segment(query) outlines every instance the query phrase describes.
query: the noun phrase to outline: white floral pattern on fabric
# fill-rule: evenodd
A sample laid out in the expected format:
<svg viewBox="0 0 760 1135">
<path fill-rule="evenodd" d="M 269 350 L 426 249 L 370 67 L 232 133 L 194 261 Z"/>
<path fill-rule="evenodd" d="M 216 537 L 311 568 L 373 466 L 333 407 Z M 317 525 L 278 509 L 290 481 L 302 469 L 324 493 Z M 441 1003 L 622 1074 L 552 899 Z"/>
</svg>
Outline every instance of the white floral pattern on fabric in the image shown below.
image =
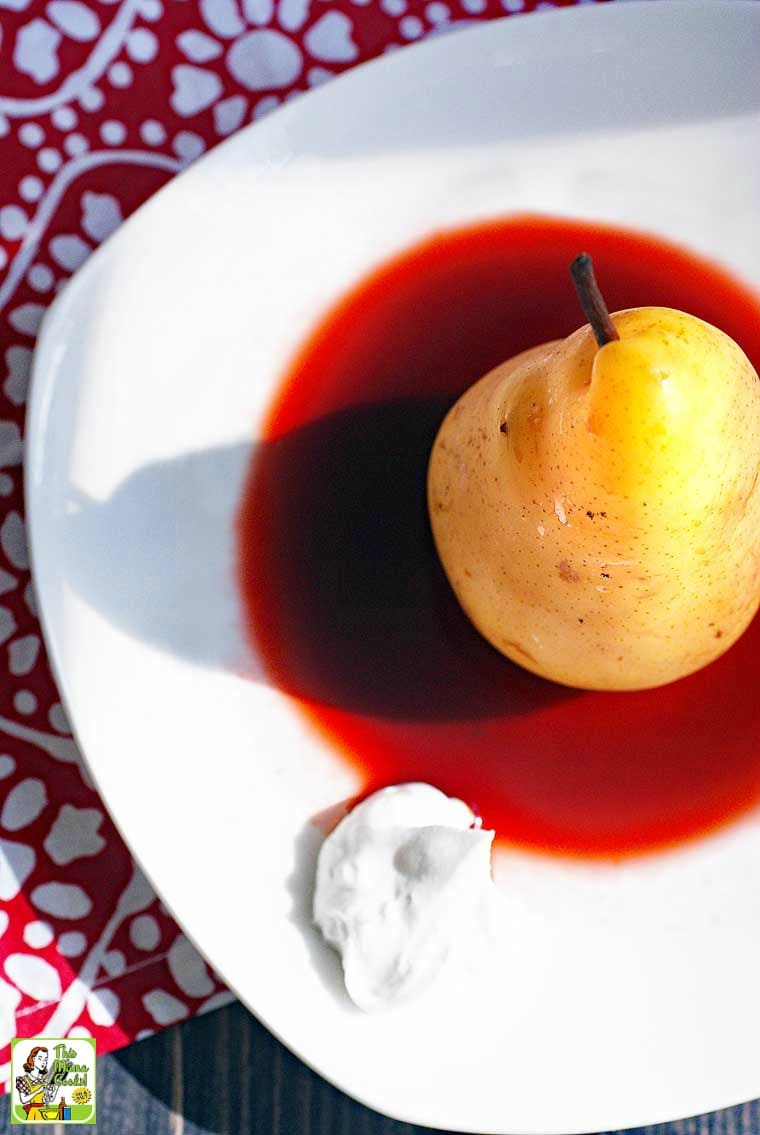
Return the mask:
<svg viewBox="0 0 760 1135">
<path fill-rule="evenodd" d="M 106 841 L 98 832 L 104 818 L 102 812 L 95 808 L 79 808 L 65 803 L 61 808 L 44 842 L 44 849 L 52 861 L 59 866 L 65 866 L 80 858 L 98 855 L 106 845 Z"/>
<path fill-rule="evenodd" d="M 22 953 L 15 953 L 6 957 L 4 967 L 6 975 L 20 991 L 40 1001 L 53 1001 L 61 996 L 61 981 L 58 971 L 49 963 L 42 958 L 32 954 Z"/>
<path fill-rule="evenodd" d="M 36 856 L 34 849 L 24 844 L 0 839 L 0 901 L 9 902 L 18 895 L 35 867 Z"/>
<path fill-rule="evenodd" d="M 189 1014 L 188 1008 L 186 1004 L 162 989 L 154 989 L 147 992 L 143 997 L 143 1004 L 155 1023 L 165 1027 L 185 1019 Z"/>
<path fill-rule="evenodd" d="M 47 791 L 43 781 L 35 778 L 29 778 L 18 783 L 7 795 L 0 814 L 0 825 L 8 831 L 15 832 L 27 826 L 37 818 L 47 804 Z"/>
<path fill-rule="evenodd" d="M 55 939 L 55 935 L 52 927 L 49 922 L 35 920 L 30 922 L 24 927 L 23 936 L 24 943 L 34 949 L 43 949 L 50 945 Z"/>
<path fill-rule="evenodd" d="M 176 983 L 184 993 L 196 998 L 209 996 L 215 988 L 215 983 L 209 973 L 205 962 L 192 944 L 184 935 L 179 934 L 169 950 L 168 959 L 169 969 Z"/>
<path fill-rule="evenodd" d="M 38 886 L 32 891 L 31 896 L 32 903 L 40 910 L 61 919 L 72 920 L 78 920 L 89 914 L 92 909 L 92 900 L 82 887 L 77 884 L 52 881 Z"/>
</svg>

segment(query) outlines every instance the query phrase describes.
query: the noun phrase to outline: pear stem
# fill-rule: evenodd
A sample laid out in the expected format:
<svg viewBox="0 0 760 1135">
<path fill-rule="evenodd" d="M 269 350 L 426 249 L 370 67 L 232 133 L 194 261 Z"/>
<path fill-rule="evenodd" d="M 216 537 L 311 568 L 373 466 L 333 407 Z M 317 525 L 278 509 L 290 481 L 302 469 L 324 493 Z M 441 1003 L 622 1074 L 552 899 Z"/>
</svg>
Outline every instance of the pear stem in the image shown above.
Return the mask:
<svg viewBox="0 0 760 1135">
<path fill-rule="evenodd" d="M 612 341 L 620 338 L 612 320 L 596 280 L 591 255 L 582 252 L 572 262 L 569 269 L 584 313 L 591 327 L 599 348 Z"/>
</svg>

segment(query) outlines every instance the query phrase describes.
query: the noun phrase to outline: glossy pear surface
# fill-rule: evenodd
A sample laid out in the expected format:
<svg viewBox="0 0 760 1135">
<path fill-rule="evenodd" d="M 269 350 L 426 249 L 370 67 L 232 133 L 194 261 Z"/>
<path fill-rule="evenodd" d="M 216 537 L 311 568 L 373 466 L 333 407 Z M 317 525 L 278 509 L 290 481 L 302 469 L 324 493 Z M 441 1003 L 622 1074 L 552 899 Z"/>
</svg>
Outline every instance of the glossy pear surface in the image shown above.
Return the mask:
<svg viewBox="0 0 760 1135">
<path fill-rule="evenodd" d="M 428 470 L 428 502 L 433 534 L 443 567 L 463 608 L 478 630 L 501 652 L 530 671 L 564 684 L 588 689 L 631 690 L 661 685 L 693 672 L 722 654 L 745 630 L 760 602 L 760 381 L 747 357 L 727 334 L 692 316 L 667 308 L 637 308 L 612 314 L 620 338 L 599 348 L 588 324 L 564 340 L 538 346 L 502 364 L 471 387 L 450 410 L 437 435 Z"/>
</svg>

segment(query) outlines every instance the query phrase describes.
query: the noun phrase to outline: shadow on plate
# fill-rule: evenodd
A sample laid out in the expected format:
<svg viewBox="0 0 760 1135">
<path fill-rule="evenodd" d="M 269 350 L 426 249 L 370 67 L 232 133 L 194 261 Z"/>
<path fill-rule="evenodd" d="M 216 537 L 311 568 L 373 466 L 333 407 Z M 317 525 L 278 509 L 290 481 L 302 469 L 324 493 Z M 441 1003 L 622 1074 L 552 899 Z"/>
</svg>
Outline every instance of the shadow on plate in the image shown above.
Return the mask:
<svg viewBox="0 0 760 1135">
<path fill-rule="evenodd" d="M 265 675 L 244 643 L 234 576 L 234 530 L 230 521 L 251 451 L 250 444 L 240 443 L 151 463 L 128 477 L 102 502 L 70 488 L 61 522 L 68 530 L 68 539 L 60 541 L 69 559 L 62 565 L 68 584 L 106 618 L 138 640 L 157 646 L 180 658 L 207 667 L 245 673 L 260 681 Z"/>
<path fill-rule="evenodd" d="M 427 519 L 425 481 L 428 452 L 449 399 L 400 399 L 336 412 L 259 446 L 252 461 L 251 446 L 241 443 L 150 464 L 129 477 L 104 502 L 74 495 L 62 520 L 74 534 L 61 543 L 70 558 L 63 566 L 67 582 L 102 614 L 133 636 L 198 665 L 237 672 L 261 682 L 268 681 L 306 701 L 382 717 L 417 721 L 484 718 L 527 713 L 575 696 L 575 692 L 542 680 L 511 664 L 482 639 L 459 608 L 437 560 Z M 250 468 L 240 512 L 242 600 L 236 580 L 238 498 Z M 266 672 L 246 638 L 263 644 Z"/>
<path fill-rule="evenodd" d="M 313 922 L 312 907 L 316 884 L 317 855 L 326 833 L 316 822 L 308 821 L 294 843 L 294 868 L 286 883 L 293 902 L 290 918 L 300 931 L 308 950 L 311 963 L 325 988 L 335 1000 L 348 1012 L 360 1013 L 348 998 L 343 980 L 342 965 L 337 952 L 327 945 Z M 330 810 L 335 812 L 335 823 L 348 809 L 348 803 Z"/>
<path fill-rule="evenodd" d="M 539 13 L 517 27 L 495 28 L 493 24 L 466 33 L 471 50 L 462 51 L 466 41 L 459 33 L 415 49 L 415 67 L 410 69 L 399 52 L 384 61 L 388 95 L 381 114 L 372 113 L 370 130 L 360 97 L 354 127 L 347 126 L 344 108 L 351 94 L 349 81 L 328 85 L 318 93 L 323 107 L 333 102 L 332 128 L 325 117 L 316 131 L 309 115 L 291 114 L 287 138 L 288 153 L 338 159 L 371 151 L 378 154 L 420 149 L 420 137 L 430 151 L 466 141 L 471 146 L 569 139 L 580 135 L 593 136 L 615 124 L 616 131 L 626 132 L 755 114 L 760 106 L 760 84 L 756 69 L 749 65 L 705 66 L 704 43 L 721 42 L 725 61 L 746 58 L 746 44 L 755 40 L 754 13 L 732 11 L 728 21 L 718 5 L 694 5 L 690 20 L 682 6 L 646 5 L 649 24 L 645 36 L 641 33 L 642 15 L 616 4 L 602 10 Z M 534 98 L 536 87 L 556 90 L 555 98 Z M 465 21 L 452 21 L 447 32 L 458 32 Z M 464 93 L 475 83 L 478 97 L 467 98 Z M 484 107 L 499 107 L 499 113 L 484 113 Z"/>
</svg>

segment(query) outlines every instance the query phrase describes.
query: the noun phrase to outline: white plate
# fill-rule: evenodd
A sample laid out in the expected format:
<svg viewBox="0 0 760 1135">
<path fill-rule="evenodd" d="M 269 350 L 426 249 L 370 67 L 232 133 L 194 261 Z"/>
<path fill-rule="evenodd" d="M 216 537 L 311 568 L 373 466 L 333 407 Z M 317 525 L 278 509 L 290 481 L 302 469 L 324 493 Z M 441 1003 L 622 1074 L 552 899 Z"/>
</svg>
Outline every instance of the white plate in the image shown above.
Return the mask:
<svg viewBox="0 0 760 1135">
<path fill-rule="evenodd" d="M 373 1107 L 408 1121 L 475 1132 L 572 1132 L 647 1124 L 760 1096 L 757 1029 L 760 1018 L 760 823 L 755 818 L 677 852 L 609 867 L 573 865 L 518 853 L 498 853 L 495 871 L 511 916 L 499 967 L 460 989 L 382 1016 L 362 1017 L 344 999 L 337 962 L 307 923 L 311 878 L 319 837 L 309 818 L 353 793 L 357 782 L 259 673 L 243 639 L 232 573 L 232 519 L 253 437 L 293 348 L 335 297 L 378 261 L 436 227 L 517 209 L 588 216 L 656 230 L 726 262 L 760 284 L 760 4 L 659 2 L 587 8 L 492 23 L 395 54 L 322 88 L 230 140 L 153 198 L 76 276 L 46 317 L 35 362 L 28 434 L 27 489 L 34 568 L 52 660 L 75 730 L 102 794 L 129 844 L 180 921 L 240 997 L 289 1047 L 334 1083 Z"/>
</svg>

